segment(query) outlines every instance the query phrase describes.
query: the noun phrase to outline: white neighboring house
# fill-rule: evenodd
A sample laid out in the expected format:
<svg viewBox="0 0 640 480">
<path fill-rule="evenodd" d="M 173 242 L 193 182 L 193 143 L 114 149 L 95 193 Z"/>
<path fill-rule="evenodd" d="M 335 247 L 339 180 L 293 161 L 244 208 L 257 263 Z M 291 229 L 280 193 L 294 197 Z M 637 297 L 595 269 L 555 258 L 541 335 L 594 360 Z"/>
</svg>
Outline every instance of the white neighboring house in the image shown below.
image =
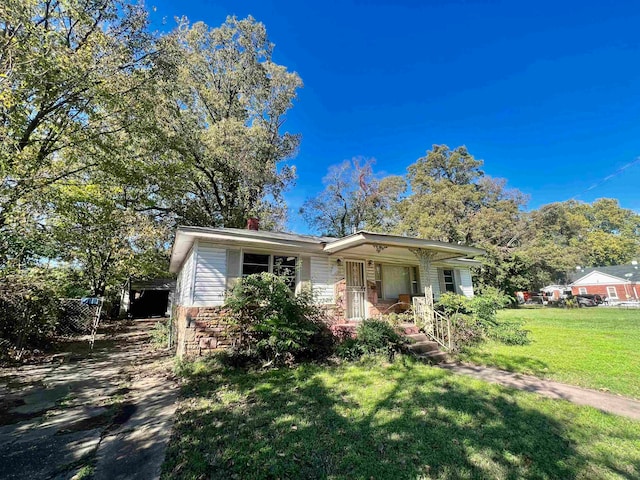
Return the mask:
<svg viewBox="0 0 640 480">
<path fill-rule="evenodd" d="M 398 309 L 398 302 L 407 304 L 412 296 L 424 295 L 425 287 L 431 287 L 436 301 L 442 292 L 453 292 L 471 297 L 474 293 L 470 268 L 481 264 L 474 258 L 485 253 L 480 249 L 443 242 L 363 231 L 341 238 L 321 237 L 246 229 L 189 227 L 180 227 L 177 231 L 171 255 L 170 271 L 178 274 L 175 296 L 176 307 L 215 307 L 224 303 L 226 293 L 241 276 L 262 272 L 270 272 L 284 276 L 294 292 L 311 287 L 317 303 L 328 307 L 336 321 L 359 320 Z"/>
</svg>

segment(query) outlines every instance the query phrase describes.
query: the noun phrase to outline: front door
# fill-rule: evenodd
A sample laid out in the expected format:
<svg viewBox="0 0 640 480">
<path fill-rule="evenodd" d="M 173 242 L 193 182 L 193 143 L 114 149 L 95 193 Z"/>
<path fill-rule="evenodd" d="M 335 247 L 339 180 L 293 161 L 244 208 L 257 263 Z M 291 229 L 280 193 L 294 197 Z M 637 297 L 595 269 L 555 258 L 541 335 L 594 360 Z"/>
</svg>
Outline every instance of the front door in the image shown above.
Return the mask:
<svg viewBox="0 0 640 480">
<path fill-rule="evenodd" d="M 356 261 L 345 261 L 346 279 L 346 293 L 347 305 L 346 318 L 350 320 L 361 320 L 365 319 L 365 298 L 366 292 L 364 270 L 364 262 Z"/>
</svg>

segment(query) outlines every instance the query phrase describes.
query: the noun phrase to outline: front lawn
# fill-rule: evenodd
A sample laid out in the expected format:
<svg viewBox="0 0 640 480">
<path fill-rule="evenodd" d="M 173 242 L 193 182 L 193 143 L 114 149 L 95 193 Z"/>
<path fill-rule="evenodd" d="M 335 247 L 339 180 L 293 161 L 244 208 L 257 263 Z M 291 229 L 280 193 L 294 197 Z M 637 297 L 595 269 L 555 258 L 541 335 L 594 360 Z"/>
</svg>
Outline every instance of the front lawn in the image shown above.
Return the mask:
<svg viewBox="0 0 640 480">
<path fill-rule="evenodd" d="M 608 390 L 612 392 L 640 398 L 640 310 L 628 310 L 609 308 L 558 309 L 554 308 L 523 309 L 499 311 L 499 320 L 525 320 L 524 328 L 530 330 L 531 344 L 523 346 L 508 346 L 495 342 L 487 342 L 460 355 L 461 360 L 477 364 L 493 366 L 511 371 L 535 375 L 585 387 Z"/>
<path fill-rule="evenodd" d="M 326 367 L 306 365 L 297 368 L 247 373 L 237 370 L 224 371 L 200 364 L 192 370 L 187 382 L 163 469 L 163 478 L 231 478 L 246 479 L 291 478 L 372 479 L 461 478 L 635 478 L 640 476 L 640 423 L 565 402 L 552 400 L 459 376 L 405 359 L 390 365 L 375 363 Z"/>
</svg>

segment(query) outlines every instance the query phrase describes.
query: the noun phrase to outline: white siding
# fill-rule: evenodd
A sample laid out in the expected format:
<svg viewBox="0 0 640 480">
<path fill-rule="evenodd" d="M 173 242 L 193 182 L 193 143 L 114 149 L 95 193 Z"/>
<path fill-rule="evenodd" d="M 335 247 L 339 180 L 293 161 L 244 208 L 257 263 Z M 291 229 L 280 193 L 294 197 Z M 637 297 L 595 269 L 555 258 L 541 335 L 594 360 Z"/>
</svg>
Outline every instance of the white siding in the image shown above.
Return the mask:
<svg viewBox="0 0 640 480">
<path fill-rule="evenodd" d="M 461 290 L 463 295 L 467 297 L 473 297 L 474 295 L 472 280 L 471 274 L 469 269 L 458 269 L 460 281 L 460 286 L 459 286 Z"/>
<path fill-rule="evenodd" d="M 191 296 L 193 284 L 194 253 L 193 248 L 189 253 L 181 268 L 177 279 L 176 288 L 176 303 L 179 305 L 184 305 L 188 306 L 191 305 Z"/>
<path fill-rule="evenodd" d="M 198 242 L 196 249 L 197 259 L 196 263 L 193 302 L 193 306 L 212 306 L 224 304 L 226 286 L 226 249 L 217 247 L 206 243 Z"/>
<path fill-rule="evenodd" d="M 333 270 L 338 268 L 336 268 L 335 262 L 330 262 L 328 257 L 310 257 L 310 272 L 312 288 L 316 303 L 321 304 L 331 304 L 335 303 L 334 292 L 335 274 Z"/>
<path fill-rule="evenodd" d="M 428 275 L 428 279 L 433 289 L 433 293 L 436 300 L 439 299 L 441 293 L 440 282 L 438 271 L 438 268 L 432 265 L 429 270 Z M 424 284 L 421 288 L 424 290 Z"/>
</svg>

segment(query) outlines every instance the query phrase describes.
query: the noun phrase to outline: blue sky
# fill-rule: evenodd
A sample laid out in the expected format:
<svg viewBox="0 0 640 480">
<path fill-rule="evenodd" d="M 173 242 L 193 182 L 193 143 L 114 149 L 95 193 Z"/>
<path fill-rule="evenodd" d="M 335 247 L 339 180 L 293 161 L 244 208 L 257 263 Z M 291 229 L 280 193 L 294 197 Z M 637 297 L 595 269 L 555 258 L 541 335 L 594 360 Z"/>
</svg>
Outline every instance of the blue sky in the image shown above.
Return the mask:
<svg viewBox="0 0 640 480">
<path fill-rule="evenodd" d="M 168 29 L 174 26 L 173 17 L 183 15 L 216 27 L 229 15 L 246 16 L 250 14 L 265 24 L 271 41 L 275 43 L 274 60 L 299 73 L 305 84 L 286 120 L 285 129 L 302 134 L 301 150 L 291 163 L 297 166 L 299 179 L 286 196 L 290 209 L 289 228 L 302 233 L 308 229 L 296 212 L 304 199 L 317 193 L 328 166 L 356 156 L 375 157 L 377 170 L 389 174 L 401 174 L 434 144 L 465 145 L 473 155 L 485 161 L 484 169 L 490 176 L 506 178 L 509 185 L 530 195 L 529 208 L 573 198 L 589 202 L 602 197 L 618 198 L 623 207 L 640 211 L 640 162 L 624 167 L 640 157 L 640 1 L 527 2 L 513 1 L 325 1 L 321 2 L 200 0 L 194 1 L 147 0 L 155 10 L 151 15 L 154 28 Z"/>
</svg>

